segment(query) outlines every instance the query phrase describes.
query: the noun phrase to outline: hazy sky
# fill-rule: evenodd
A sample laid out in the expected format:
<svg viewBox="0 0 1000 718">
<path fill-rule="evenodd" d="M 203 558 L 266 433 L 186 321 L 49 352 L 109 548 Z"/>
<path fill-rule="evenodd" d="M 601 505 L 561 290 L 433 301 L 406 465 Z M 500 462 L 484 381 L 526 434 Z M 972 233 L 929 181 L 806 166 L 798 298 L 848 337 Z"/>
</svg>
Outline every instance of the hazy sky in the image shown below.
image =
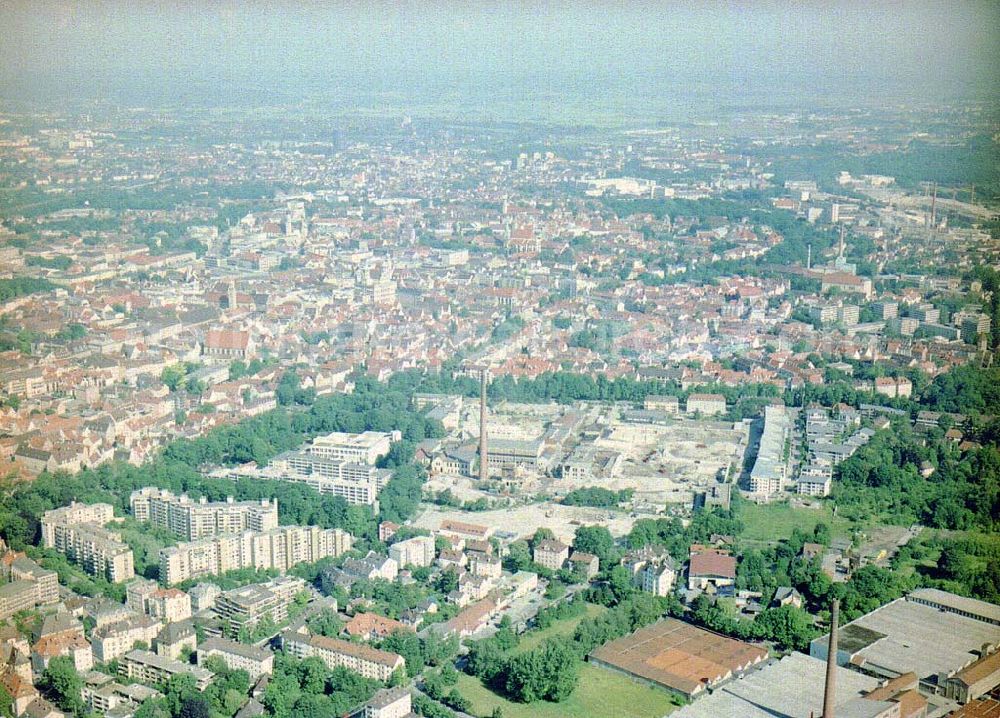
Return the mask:
<svg viewBox="0 0 1000 718">
<path fill-rule="evenodd" d="M 261 2 L 190 2 L 6 0 L 0 4 L 0 98 L 54 100 L 71 95 L 120 102 L 282 101 L 308 94 L 396 93 L 403 103 L 455 101 L 482 104 L 493 98 L 533 100 L 622 98 L 661 103 L 700 94 L 735 103 L 808 94 L 850 103 L 884 95 L 908 100 L 977 95 L 997 99 L 1000 70 L 1000 2 L 926 1 L 613 3 L 581 2 L 359 2 L 355 3 Z"/>
</svg>

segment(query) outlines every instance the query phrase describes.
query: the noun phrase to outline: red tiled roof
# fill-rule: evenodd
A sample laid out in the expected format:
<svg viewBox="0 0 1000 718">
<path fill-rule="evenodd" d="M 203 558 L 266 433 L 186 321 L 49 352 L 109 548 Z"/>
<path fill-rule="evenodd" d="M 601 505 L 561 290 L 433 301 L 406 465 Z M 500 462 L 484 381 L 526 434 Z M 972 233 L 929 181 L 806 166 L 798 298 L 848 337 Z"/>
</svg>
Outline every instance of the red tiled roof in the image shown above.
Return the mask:
<svg viewBox="0 0 1000 718">
<path fill-rule="evenodd" d="M 397 631 L 414 631 L 411 627 L 399 621 L 373 613 L 359 613 L 348 622 L 343 629 L 351 636 L 364 636 L 373 633 L 381 637 L 388 636 Z"/>
<path fill-rule="evenodd" d="M 205 340 L 205 346 L 214 349 L 223 349 L 230 350 L 235 349 L 244 350 L 248 347 L 249 337 L 248 332 L 224 330 L 211 330 L 207 332 Z"/>
<path fill-rule="evenodd" d="M 485 537 L 489 532 L 489 528 L 484 526 L 472 524 L 454 520 L 444 520 L 440 526 L 440 530 L 475 536 Z"/>
<path fill-rule="evenodd" d="M 736 557 L 711 551 L 691 555 L 690 560 L 689 575 L 694 576 L 715 576 L 727 578 L 736 578 Z"/>
<path fill-rule="evenodd" d="M 844 272 L 831 272 L 822 276 L 822 283 L 827 284 L 836 284 L 854 286 L 861 286 L 864 282 L 864 278 Z"/>
<path fill-rule="evenodd" d="M 363 660 L 388 666 L 395 667 L 401 658 L 398 654 L 373 648 L 363 644 L 358 644 L 342 640 L 318 635 L 309 637 L 295 635 L 294 638 L 309 643 L 314 647 L 345 655 L 356 657 Z"/>
<path fill-rule="evenodd" d="M 473 631 L 481 625 L 492 613 L 496 608 L 495 602 L 491 599 L 486 599 L 471 605 L 447 622 L 446 626 L 450 629 L 458 631 Z"/>
</svg>

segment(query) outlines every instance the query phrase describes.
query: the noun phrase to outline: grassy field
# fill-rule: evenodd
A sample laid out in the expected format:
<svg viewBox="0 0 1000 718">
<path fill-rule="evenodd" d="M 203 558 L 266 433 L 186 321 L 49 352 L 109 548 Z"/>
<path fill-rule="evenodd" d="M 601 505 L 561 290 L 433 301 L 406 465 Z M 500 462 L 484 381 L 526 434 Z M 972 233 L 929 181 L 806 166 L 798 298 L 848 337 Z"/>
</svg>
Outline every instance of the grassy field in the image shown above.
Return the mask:
<svg viewBox="0 0 1000 718">
<path fill-rule="evenodd" d="M 742 536 L 747 540 L 766 541 L 775 541 L 789 537 L 795 528 L 811 533 L 816 525 L 821 522 L 825 523 L 830 527 L 834 537 L 849 537 L 851 523 L 844 518 L 834 517 L 829 507 L 824 505 L 820 508 L 794 508 L 786 503 L 759 505 L 747 502 L 740 508 L 740 515 L 745 525 L 745 530 Z"/>
<path fill-rule="evenodd" d="M 490 716 L 495 707 L 501 707 L 504 718 L 659 718 L 677 709 L 667 692 L 642 685 L 627 678 L 584 663 L 581 668 L 579 681 L 575 690 L 567 700 L 558 704 L 541 701 L 526 705 L 508 701 L 490 691 L 476 678 L 464 674 L 460 675 L 457 688 L 471 703 L 470 714 L 483 717 Z"/>
<path fill-rule="evenodd" d="M 548 638 L 556 636 L 572 636 L 577 626 L 582 620 L 596 617 L 607 610 L 604 606 L 593 604 L 587 604 L 585 613 L 577 617 L 558 620 L 544 630 L 538 630 L 530 631 L 523 636 L 516 650 L 521 651 L 532 650 Z"/>
</svg>

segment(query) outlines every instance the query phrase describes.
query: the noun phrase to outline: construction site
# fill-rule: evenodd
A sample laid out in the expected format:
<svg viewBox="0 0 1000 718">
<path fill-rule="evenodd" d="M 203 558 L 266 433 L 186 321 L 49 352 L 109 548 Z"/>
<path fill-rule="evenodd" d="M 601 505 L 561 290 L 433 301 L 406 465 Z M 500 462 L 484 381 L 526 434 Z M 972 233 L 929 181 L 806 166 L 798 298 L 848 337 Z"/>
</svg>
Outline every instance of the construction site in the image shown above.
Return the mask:
<svg viewBox="0 0 1000 718">
<path fill-rule="evenodd" d="M 573 405 L 501 403 L 488 407 L 481 397 L 479 402 L 466 401 L 450 416 L 452 430 L 445 439 L 426 441 L 420 446 L 431 475 L 424 489 L 432 495 L 446 491 L 463 504 L 484 499 L 492 505 L 505 504 L 503 523 L 530 531 L 543 524 L 557 528 L 564 522 L 570 536 L 576 523 L 601 522 L 624 534 L 637 516 L 661 513 L 670 505 L 690 507 L 696 495 L 733 480 L 742 466 L 749 439 L 749 423 L 725 421 L 660 412 L 637 410 L 632 403 L 577 402 Z M 630 497 L 622 507 L 628 513 L 564 506 L 558 502 L 574 489 L 599 487 Z M 438 407 L 456 407 L 456 398 L 427 396 L 420 399 L 431 413 Z"/>
</svg>

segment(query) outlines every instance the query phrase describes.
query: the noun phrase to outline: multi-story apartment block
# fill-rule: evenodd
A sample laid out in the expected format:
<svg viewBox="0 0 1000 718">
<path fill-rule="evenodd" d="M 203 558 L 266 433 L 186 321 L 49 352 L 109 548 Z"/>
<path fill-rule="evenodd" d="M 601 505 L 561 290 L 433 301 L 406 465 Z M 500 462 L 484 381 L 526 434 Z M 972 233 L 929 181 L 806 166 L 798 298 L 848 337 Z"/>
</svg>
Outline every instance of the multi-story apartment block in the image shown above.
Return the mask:
<svg viewBox="0 0 1000 718">
<path fill-rule="evenodd" d="M 841 223 L 850 223 L 855 220 L 859 209 L 859 205 L 850 203 L 844 203 L 832 202 L 830 209 L 830 222 L 834 224 Z"/>
<path fill-rule="evenodd" d="M 147 699 L 153 698 L 163 695 L 158 691 L 152 688 L 135 683 L 124 685 L 115 681 L 110 675 L 93 671 L 84 676 L 83 686 L 81 690 L 81 696 L 87 707 L 94 713 L 106 715 L 129 715 Z"/>
<path fill-rule="evenodd" d="M 192 587 L 188 592 L 192 602 L 192 609 L 196 612 L 209 609 L 213 607 L 216 600 L 221 593 L 221 589 L 216 585 L 211 583 L 199 583 Z"/>
<path fill-rule="evenodd" d="M 247 531 L 266 531 L 278 527 L 278 509 L 276 500 L 235 502 L 230 496 L 225 502 L 208 502 L 205 496 L 195 502 L 184 494 L 177 496 L 168 491 L 153 487 L 147 487 L 131 493 L 130 502 L 133 514 L 138 521 L 148 521 L 154 525 L 169 531 L 179 538 L 189 541 L 205 537 Z"/>
<path fill-rule="evenodd" d="M 990 334 L 991 328 L 991 318 L 988 314 L 978 313 L 976 314 L 969 314 L 961 317 L 959 324 L 961 331 L 962 338 L 967 342 L 973 343 L 981 336 Z"/>
<path fill-rule="evenodd" d="M 33 609 L 38 603 L 38 590 L 35 582 L 25 581 L 15 581 L 0 586 L 0 620 L 3 620 L 21 611 Z"/>
<path fill-rule="evenodd" d="M 186 649 L 193 652 L 197 645 L 197 633 L 193 622 L 189 620 L 167 624 L 156 637 L 154 644 L 154 652 L 158 655 L 176 659 L 180 657 Z"/>
<path fill-rule="evenodd" d="M 401 432 L 395 431 L 386 433 L 369 431 L 358 434 L 335 432 L 315 438 L 307 450 L 309 454 L 338 461 L 374 465 L 378 459 L 388 453 L 392 443 L 401 439 Z"/>
<path fill-rule="evenodd" d="M 389 548 L 388 556 L 396 562 L 399 567 L 410 565 L 417 567 L 431 566 L 435 557 L 435 543 L 433 537 L 427 536 L 418 536 L 392 544 Z"/>
<path fill-rule="evenodd" d="M 81 672 L 89 670 L 93 667 L 93 650 L 81 631 L 65 631 L 41 637 L 32 647 L 31 660 L 33 670 L 37 673 L 41 673 L 46 669 L 53 658 L 60 657 L 67 657 L 71 659 L 77 670 Z"/>
<path fill-rule="evenodd" d="M 724 395 L 714 394 L 690 394 L 686 403 L 686 409 L 687 413 L 692 414 L 698 412 L 704 415 L 709 415 L 723 414 L 726 410 L 726 401 Z"/>
<path fill-rule="evenodd" d="M 126 606 L 133 611 L 137 613 L 148 613 L 148 603 L 150 598 L 159 588 L 158 584 L 153 581 L 138 577 L 126 584 Z"/>
<path fill-rule="evenodd" d="M 115 583 L 129 580 L 135 575 L 133 553 L 130 547 L 122 541 L 121 535 L 92 524 L 81 524 L 63 529 L 56 528 L 56 549 L 65 554 L 69 560 L 79 565 L 88 573 Z"/>
<path fill-rule="evenodd" d="M 860 320 L 860 306 L 848 304 L 842 304 L 837 309 L 837 320 L 846 326 L 852 326 L 858 324 Z"/>
<path fill-rule="evenodd" d="M 671 562 L 665 561 L 660 563 L 648 563 L 637 575 L 637 586 L 642 590 L 658 596 L 667 596 L 675 584 L 676 576 L 676 571 Z"/>
<path fill-rule="evenodd" d="M 910 309 L 909 315 L 917 319 L 923 323 L 932 324 L 938 323 L 940 319 L 940 310 L 929 303 L 924 303 Z"/>
<path fill-rule="evenodd" d="M 20 611 L 31 609 L 37 606 L 58 602 L 58 581 L 56 572 L 44 569 L 21 553 L 9 552 L 0 559 L 0 573 L 7 582 L 0 587 L 0 621 Z"/>
<path fill-rule="evenodd" d="M 351 548 L 352 536 L 341 529 L 321 529 L 315 526 L 283 526 L 264 532 L 245 531 L 239 534 L 217 536 L 162 549 L 159 556 L 160 580 L 167 585 L 205 575 L 215 575 L 242 568 L 275 569 L 282 572 L 300 563 L 313 562 L 325 557 L 338 556 Z"/>
<path fill-rule="evenodd" d="M 241 628 L 253 629 L 261 620 L 268 618 L 276 625 L 284 621 L 288 616 L 288 607 L 296 595 L 307 588 L 307 584 L 301 579 L 286 576 L 263 584 L 253 584 L 224 592 L 217 599 L 214 610 L 224 623 L 224 630 L 227 635 L 235 637 L 239 635 Z"/>
<path fill-rule="evenodd" d="M 150 647 L 162 628 L 162 622 L 150 616 L 134 616 L 126 620 L 110 624 L 94 630 L 91 636 L 91 642 L 94 658 L 101 662 L 107 662 L 118 658 L 134 648 L 136 643 L 141 642 Z"/>
<path fill-rule="evenodd" d="M 622 560 L 622 564 L 629 572 L 632 578 L 633 585 L 642 590 L 658 596 L 665 596 L 669 594 L 675 583 L 677 574 L 676 564 L 667 551 L 660 547 L 646 546 L 640 549 L 629 552 Z"/>
<path fill-rule="evenodd" d="M 147 609 L 150 616 L 160 619 L 168 623 L 178 622 L 189 618 L 192 614 L 192 607 L 191 600 L 187 593 L 175 588 L 159 589 L 150 596 L 147 603 Z"/>
<path fill-rule="evenodd" d="M 92 575 L 104 578 L 113 583 L 128 580 L 134 576 L 133 552 L 122 540 L 119 535 L 102 527 L 113 518 L 113 508 L 107 504 L 84 505 L 74 502 L 69 506 L 46 512 L 42 518 L 42 537 L 44 546 L 55 549 Z"/>
<path fill-rule="evenodd" d="M 473 553 L 469 560 L 469 572 L 475 576 L 493 579 L 499 579 L 502 572 L 502 564 L 499 556 L 488 555 L 477 553 Z"/>
<path fill-rule="evenodd" d="M 822 324 L 827 324 L 836 322 L 838 318 L 838 307 L 834 304 L 822 304 L 809 307 L 809 315 L 811 320 L 820 322 Z"/>
<path fill-rule="evenodd" d="M 137 649 L 127 652 L 119 661 L 119 674 L 129 679 L 149 684 L 159 684 L 164 683 L 171 677 L 175 675 L 187 674 L 193 676 L 198 691 L 204 691 L 210 683 L 214 674 L 204 668 L 192 665 L 146 651 Z"/>
<path fill-rule="evenodd" d="M 554 571 L 558 571 L 562 568 L 569 556 L 569 546 L 553 539 L 546 539 L 541 541 L 535 546 L 533 558 L 534 562 L 544 567 Z"/>
<path fill-rule="evenodd" d="M 814 469 L 808 473 L 804 470 L 799 476 L 797 484 L 797 490 L 799 494 L 813 496 L 824 497 L 829 495 L 832 488 L 832 469 L 828 472 L 824 472 Z"/>
<path fill-rule="evenodd" d="M 114 516 L 112 505 L 103 503 L 85 504 L 73 501 L 70 505 L 45 512 L 41 520 L 42 538 L 43 546 L 50 548 L 56 547 L 56 528 L 86 523 L 102 526 L 112 520 Z"/>
<path fill-rule="evenodd" d="M 886 326 L 887 330 L 905 336 L 913 336 L 920 325 L 920 321 L 912 317 L 896 317 L 887 321 Z"/>
<path fill-rule="evenodd" d="M 404 658 L 397 654 L 372 648 L 369 646 L 317 635 L 309 636 L 297 633 L 286 632 L 281 635 L 281 643 L 285 650 L 301 659 L 317 655 L 330 669 L 342 666 L 367 678 L 386 682 L 396 670 L 405 666 Z"/>
<path fill-rule="evenodd" d="M 651 411 L 660 411 L 672 414 L 679 414 L 679 402 L 677 396 L 655 395 L 648 395 L 644 401 L 644 409 Z"/>
<path fill-rule="evenodd" d="M 93 622 L 93 628 L 97 629 L 114 623 L 118 623 L 135 617 L 136 614 L 126 605 L 119 604 L 114 602 L 99 600 L 84 607 L 84 616 Z"/>
<path fill-rule="evenodd" d="M 349 718 L 408 718 L 414 714 L 412 710 L 411 689 L 407 686 L 399 686 L 399 687 L 380 690 L 365 704 L 350 714 Z"/>
<path fill-rule="evenodd" d="M 893 301 L 881 301 L 873 303 L 872 307 L 873 311 L 878 318 L 882 320 L 887 320 L 895 318 L 898 316 L 898 303 Z"/>
<path fill-rule="evenodd" d="M 788 476 L 788 455 L 790 438 L 793 427 L 792 417 L 784 406 L 773 405 L 765 407 L 764 429 L 760 438 L 757 457 L 751 470 L 748 485 L 749 493 L 760 496 L 767 496 L 781 491 Z"/>
<path fill-rule="evenodd" d="M 262 675 L 273 673 L 274 653 L 268 650 L 240 643 L 221 637 L 210 637 L 199 645 L 197 651 L 197 660 L 199 665 L 203 665 L 208 658 L 217 657 L 221 659 L 230 670 L 246 670 L 252 682 Z"/>
<path fill-rule="evenodd" d="M 376 505 L 378 494 L 391 477 L 391 471 L 376 468 L 373 464 L 342 460 L 315 454 L 308 450 L 286 452 L 274 458 L 264 470 L 256 473 L 259 477 L 303 483 L 321 492 L 341 496 L 349 503 L 357 505 Z"/>
<path fill-rule="evenodd" d="M 875 392 L 891 398 L 900 397 L 909 397 L 912 393 L 912 383 L 907 377 L 876 377 L 874 384 Z"/>
</svg>

